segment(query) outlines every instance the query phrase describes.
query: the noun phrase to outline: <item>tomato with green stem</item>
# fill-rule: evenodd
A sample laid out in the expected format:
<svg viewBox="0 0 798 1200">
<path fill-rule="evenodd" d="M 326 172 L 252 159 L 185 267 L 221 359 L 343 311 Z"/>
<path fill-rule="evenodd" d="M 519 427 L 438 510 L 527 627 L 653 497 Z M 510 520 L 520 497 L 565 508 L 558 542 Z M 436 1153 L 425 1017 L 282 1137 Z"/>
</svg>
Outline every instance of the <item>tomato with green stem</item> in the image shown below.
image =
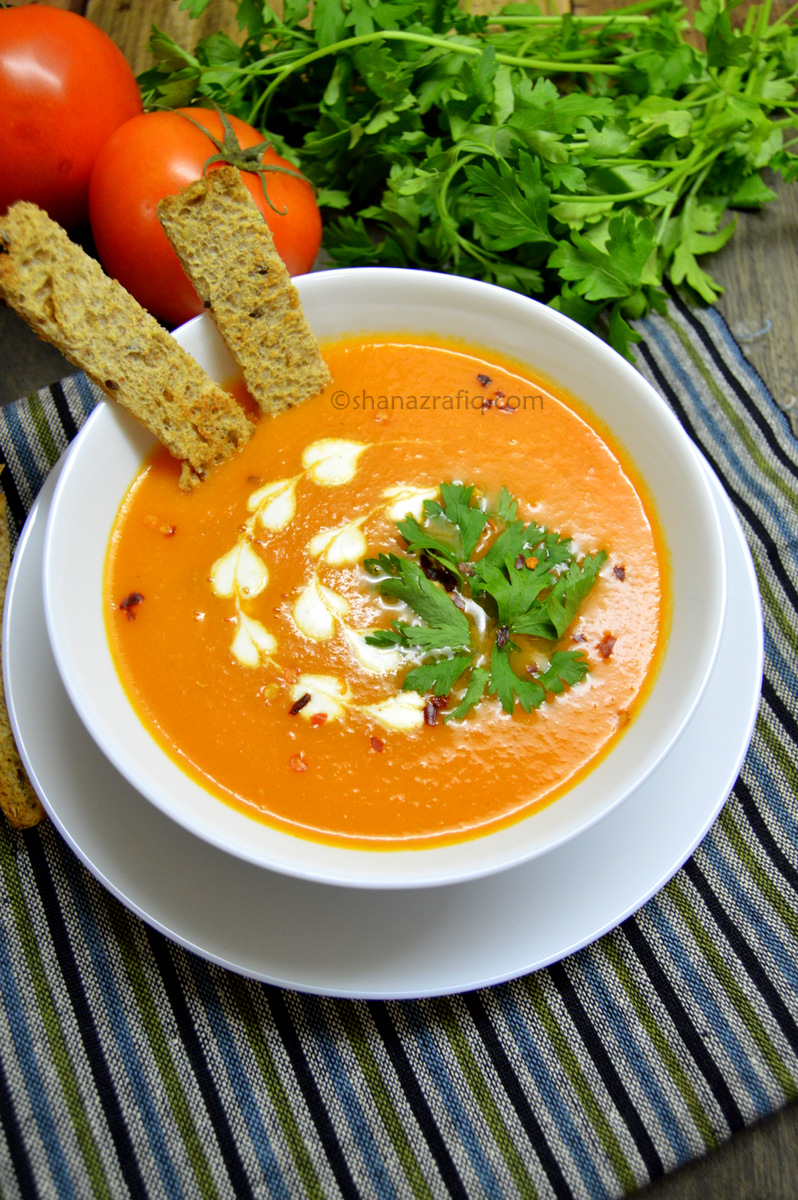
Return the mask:
<svg viewBox="0 0 798 1200">
<path fill-rule="evenodd" d="M 320 248 L 322 225 L 313 189 L 296 167 L 265 145 L 262 134 L 241 120 L 202 107 L 144 113 L 119 128 L 105 144 L 97 159 L 90 184 L 90 220 L 96 251 L 106 271 L 119 281 L 144 307 L 170 327 L 180 324 L 203 310 L 202 302 L 187 278 L 157 218 L 157 204 L 164 196 L 176 193 L 224 160 L 242 168 L 242 178 L 271 230 L 277 250 L 292 276 L 310 271 Z"/>
<path fill-rule="evenodd" d="M 134 73 L 111 38 L 84 17 L 65 10 L 35 5 L 0 8 L 0 215 L 18 199 L 34 202 L 70 231 L 87 222 L 89 180 L 98 151 L 116 128 L 142 112 L 142 101 Z"/>
</svg>

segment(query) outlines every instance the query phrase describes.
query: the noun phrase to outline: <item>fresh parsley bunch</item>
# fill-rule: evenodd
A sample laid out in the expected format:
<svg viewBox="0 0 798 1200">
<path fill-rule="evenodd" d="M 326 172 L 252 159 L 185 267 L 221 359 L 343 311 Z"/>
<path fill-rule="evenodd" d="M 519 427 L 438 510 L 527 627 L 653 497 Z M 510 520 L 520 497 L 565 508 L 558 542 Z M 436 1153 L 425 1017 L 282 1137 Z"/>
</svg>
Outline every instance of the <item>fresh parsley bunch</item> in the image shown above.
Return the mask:
<svg viewBox="0 0 798 1200">
<path fill-rule="evenodd" d="M 402 686 L 406 689 L 445 697 L 459 685 L 465 690 L 456 708 L 445 714 L 444 720 L 461 720 L 485 695 L 496 694 L 506 712 L 512 712 L 517 701 L 528 712 L 540 706 L 549 693 L 557 694 L 584 678 L 589 667 L 581 650 L 555 650 L 545 671 L 522 679 L 513 668 L 509 654 L 519 648 L 513 636 L 530 636 L 557 643 L 573 621 L 607 557 L 603 550 L 577 561 L 569 539 L 518 518 L 518 501 L 504 488 L 495 513 L 474 503 L 474 486 L 444 482 L 440 486 L 441 503 L 425 500 L 423 524 L 409 514 L 396 525 L 407 546 L 406 555 L 386 554 L 365 561 L 365 569 L 377 578 L 381 595 L 405 602 L 421 620 L 414 623 L 393 620 L 391 629 L 376 631 L 365 640 L 376 647 L 405 649 L 420 656 L 423 662 L 408 672 Z M 484 554 L 475 559 L 474 553 L 490 519 L 500 531 Z M 487 640 L 477 638 L 477 624 L 467 616 L 467 601 L 485 618 L 478 623 L 494 630 Z"/>
<path fill-rule="evenodd" d="M 490 16 L 472 15 L 456 0 L 317 0 L 311 5 L 285 0 L 282 19 L 259 0 L 238 0 L 238 21 L 246 36 L 241 47 L 221 31 L 203 39 L 191 54 L 155 28 L 150 44 L 157 66 L 141 78 L 146 103 L 158 105 L 208 101 L 263 128 L 285 155 L 294 147 L 303 171 L 316 186 L 320 203 L 339 215 L 327 222 L 324 246 L 335 264 L 421 267 L 477 277 L 541 298 L 589 327 L 607 316 L 608 337 L 629 358 L 631 342 L 640 339 L 628 323 L 661 304 L 663 283 L 685 284 L 710 303 L 721 291 L 698 260 L 723 246 L 733 232 L 729 209 L 758 207 L 775 196 L 760 174 L 768 165 L 791 180 L 797 172 L 784 132 L 792 126 L 798 79 L 798 35 L 794 8 L 774 21 L 769 0 L 750 6 L 741 29 L 731 26 L 732 0 L 703 0 L 695 21 L 706 48 L 693 46 L 679 0 L 649 0 L 596 16 L 544 15 L 535 4 L 509 4 Z M 182 7 L 198 17 L 209 0 L 182 0 Z"/>
</svg>

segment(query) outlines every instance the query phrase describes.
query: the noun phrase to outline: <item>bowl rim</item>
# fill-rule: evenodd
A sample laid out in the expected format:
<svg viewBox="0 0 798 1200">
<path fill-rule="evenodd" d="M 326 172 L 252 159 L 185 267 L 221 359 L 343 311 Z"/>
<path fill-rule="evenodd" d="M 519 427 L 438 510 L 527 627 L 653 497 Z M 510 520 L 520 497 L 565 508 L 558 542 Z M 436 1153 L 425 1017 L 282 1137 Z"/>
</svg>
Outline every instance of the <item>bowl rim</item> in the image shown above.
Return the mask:
<svg viewBox="0 0 798 1200">
<path fill-rule="evenodd" d="M 706 639 L 701 677 L 670 731 L 629 787 L 594 805 L 589 814 L 552 830 L 539 818 L 560 806 L 601 770 L 602 763 L 552 804 L 500 830 L 447 846 L 409 850 L 352 848 L 310 841 L 260 824 L 213 798 L 235 830 L 220 830 L 217 823 L 197 820 L 191 809 L 179 808 L 151 776 L 142 777 L 141 764 L 108 724 L 107 714 L 91 693 L 91 671 L 76 663 L 58 603 L 63 555 L 58 554 L 75 482 L 100 443 L 111 436 L 130 440 L 140 461 L 153 439 L 116 406 L 101 402 L 85 423 L 67 450 L 48 516 L 43 559 L 43 583 L 46 627 L 57 667 L 70 700 L 94 741 L 122 775 L 153 804 L 189 831 L 228 852 L 267 869 L 324 884 L 379 889 L 439 886 L 478 878 L 515 866 L 552 850 L 591 827 L 620 804 L 653 773 L 673 747 L 693 715 L 711 675 L 721 638 L 726 597 L 725 557 L 719 516 L 700 454 L 665 401 L 634 367 L 583 327 L 537 301 L 483 281 L 399 268 L 338 268 L 294 279 L 304 305 L 313 294 L 319 307 L 337 295 L 342 283 L 369 291 L 413 284 L 444 302 L 450 295 L 476 301 L 489 300 L 519 314 L 535 314 L 543 329 L 563 331 L 568 341 L 582 346 L 643 396 L 678 449 L 681 462 L 703 503 L 703 518 L 716 555 L 711 602 L 716 616 L 714 641 Z M 174 331 L 175 339 L 187 349 L 220 340 L 209 317 L 202 313 Z M 129 714 L 159 754 L 193 788 L 204 791 L 178 768 L 147 732 L 128 700 Z M 541 836 L 526 844 L 518 832 L 534 820 Z M 249 838 L 239 823 L 269 831 L 269 838 Z M 119 485 L 120 503 L 131 481 Z M 631 737 L 639 716 L 618 746 Z M 590 414 L 591 404 L 579 396 L 580 403 Z M 126 694 L 113 668 L 119 692 Z"/>
</svg>

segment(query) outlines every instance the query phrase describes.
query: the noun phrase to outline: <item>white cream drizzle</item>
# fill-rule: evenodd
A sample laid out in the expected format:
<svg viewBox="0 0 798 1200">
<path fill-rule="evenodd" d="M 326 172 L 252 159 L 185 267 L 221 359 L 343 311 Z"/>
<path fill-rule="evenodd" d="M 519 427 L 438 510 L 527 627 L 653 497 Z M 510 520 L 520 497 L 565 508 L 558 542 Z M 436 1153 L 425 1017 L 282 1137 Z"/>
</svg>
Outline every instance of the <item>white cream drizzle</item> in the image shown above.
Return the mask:
<svg viewBox="0 0 798 1200">
<path fill-rule="evenodd" d="M 253 492 L 248 499 L 247 505 L 250 512 L 254 512 L 256 520 L 264 530 L 275 532 L 288 526 L 296 514 L 296 487 L 299 477 L 280 480 L 267 484 Z"/>
<path fill-rule="evenodd" d="M 308 552 L 312 558 L 319 558 L 331 565 L 351 565 L 360 562 L 368 552 L 368 545 L 361 528 L 367 518 L 363 516 L 335 528 L 321 531 L 313 537 L 308 545 Z"/>
<path fill-rule="evenodd" d="M 259 666 L 263 660 L 269 660 L 274 654 L 277 647 L 277 640 L 260 622 L 238 610 L 237 614 L 238 624 L 231 648 L 234 655 L 242 665 L 253 668 Z"/>
<path fill-rule="evenodd" d="M 308 721 L 315 716 L 323 715 L 329 720 L 335 720 L 343 716 L 351 702 L 351 694 L 345 681 L 336 676 L 308 674 L 302 674 L 291 689 L 291 698 L 294 703 L 306 695 L 310 694 L 310 699 L 300 711 L 299 715 Z"/>
<path fill-rule="evenodd" d="M 243 538 L 232 549 L 216 561 L 211 568 L 210 577 L 212 589 L 217 596 L 225 598 L 236 596 L 242 599 L 252 599 L 263 591 L 268 584 L 269 576 L 267 566 L 252 547 L 248 539 Z"/>
<path fill-rule="evenodd" d="M 393 521 L 401 520 L 408 515 L 415 517 L 418 521 L 422 520 L 424 500 L 434 500 L 438 494 L 438 489 L 422 489 L 413 485 L 402 484 L 389 487 L 383 490 L 382 497 L 393 501 L 384 511 L 387 518 Z"/>
<path fill-rule="evenodd" d="M 342 633 L 363 669 L 372 674 L 381 675 L 391 674 L 397 670 L 405 660 L 399 651 L 388 648 L 381 648 L 369 644 L 364 640 L 373 630 L 359 631 L 353 630 L 342 623 Z"/>
<path fill-rule="evenodd" d="M 362 707 L 360 711 L 384 726 L 398 732 L 408 732 L 421 727 L 424 722 L 425 699 L 419 693 L 408 691 L 401 691 L 380 702 Z"/>
<path fill-rule="evenodd" d="M 305 587 L 293 606 L 292 615 L 295 626 L 307 637 L 315 641 L 325 641 L 333 636 L 340 618 L 349 612 L 349 604 L 345 597 L 321 584 L 315 574 L 309 584 Z"/>
<path fill-rule="evenodd" d="M 424 697 L 415 692 L 400 692 L 374 704 L 358 705 L 354 700 L 346 682 L 337 676 L 302 674 L 291 688 L 290 699 L 295 703 L 306 696 L 310 697 L 297 714 L 307 721 L 323 715 L 327 721 L 339 720 L 349 710 L 359 711 L 385 728 L 397 732 L 408 732 L 420 728 L 424 722 Z"/>
<path fill-rule="evenodd" d="M 321 439 L 306 446 L 302 454 L 302 465 L 314 482 L 322 486 L 341 486 L 351 481 L 356 475 L 359 456 L 368 448 L 368 444 L 341 439 Z"/>
<path fill-rule="evenodd" d="M 278 648 L 277 638 L 260 622 L 241 607 L 262 593 L 269 584 L 269 571 L 253 535 L 257 526 L 267 534 L 285 530 L 297 514 L 297 485 L 304 477 L 320 487 L 343 486 L 356 476 L 360 457 L 370 445 L 345 439 L 324 438 L 308 444 L 302 454 L 302 474 L 268 482 L 254 490 L 246 500 L 250 516 L 236 545 L 214 562 L 210 574 L 210 587 L 217 597 L 235 600 L 235 631 L 230 650 L 243 667 L 255 668 L 275 658 Z M 318 643 L 341 635 L 360 669 L 379 676 L 393 675 L 406 660 L 398 649 L 373 647 L 365 641 L 371 630 L 353 629 L 347 621 L 351 606 L 345 596 L 320 582 L 316 568 L 291 608 L 291 618 L 299 633 Z M 298 712 L 306 720 L 323 715 L 326 720 L 337 720 L 349 710 L 358 711 L 385 728 L 399 732 L 413 731 L 423 724 L 424 698 L 415 692 L 395 691 L 379 702 L 358 706 L 345 679 L 332 675 L 302 674 L 290 688 L 293 703 L 309 694 L 311 698 Z M 368 554 L 368 543 L 362 528 L 373 511 L 317 533 L 306 547 L 309 559 L 339 567 L 358 565 Z M 383 505 L 377 506 L 391 522 L 409 515 L 422 519 L 424 501 L 437 498 L 438 490 L 400 482 L 382 490 Z"/>
</svg>

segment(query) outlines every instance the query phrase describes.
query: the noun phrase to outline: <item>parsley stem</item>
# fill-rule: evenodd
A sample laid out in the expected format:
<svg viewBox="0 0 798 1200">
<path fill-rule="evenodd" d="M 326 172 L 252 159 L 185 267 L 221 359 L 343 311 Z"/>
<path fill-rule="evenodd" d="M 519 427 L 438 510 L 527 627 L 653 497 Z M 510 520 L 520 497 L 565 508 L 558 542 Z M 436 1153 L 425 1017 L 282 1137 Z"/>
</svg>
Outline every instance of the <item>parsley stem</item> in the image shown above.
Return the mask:
<svg viewBox="0 0 798 1200">
<path fill-rule="evenodd" d="M 798 11 L 798 4 L 795 4 L 775 20 L 768 29 L 764 31 L 762 36 L 767 39 L 776 36 L 782 32 L 782 27 L 787 24 Z"/>
<path fill-rule="evenodd" d="M 609 13 L 597 14 L 568 14 L 569 22 L 589 26 L 609 24 L 646 24 L 650 18 L 644 14 L 627 15 L 626 10 L 621 9 Z M 495 23 L 505 27 L 516 26 L 554 26 L 563 24 L 564 15 L 529 14 L 516 16 L 508 15 L 497 15 Z"/>
<path fill-rule="evenodd" d="M 379 30 L 345 39 L 321 48 L 298 59 L 286 67 L 260 69 L 259 74 L 276 76 L 265 89 L 251 111 L 252 117 L 264 106 L 286 78 L 295 72 L 321 59 L 356 47 L 383 41 L 403 41 L 446 50 L 453 54 L 477 57 L 483 53 L 483 45 L 470 45 L 445 37 L 430 36 L 405 30 Z M 564 73 L 562 61 L 532 58 L 496 53 L 495 61 L 504 65 L 560 74 Z M 624 69 L 614 64 L 582 62 L 567 63 L 567 71 L 574 73 L 620 74 Z"/>
<path fill-rule="evenodd" d="M 715 149 L 696 162 L 696 156 L 704 147 L 698 142 L 686 159 L 664 175 L 642 188 L 616 193 L 595 194 L 580 196 L 551 193 L 550 198 L 551 202 L 580 203 L 617 203 L 642 198 L 660 190 L 670 188 L 671 183 L 678 183 L 683 176 L 702 169 L 705 163 L 713 161 L 723 149 Z"/>
</svg>

